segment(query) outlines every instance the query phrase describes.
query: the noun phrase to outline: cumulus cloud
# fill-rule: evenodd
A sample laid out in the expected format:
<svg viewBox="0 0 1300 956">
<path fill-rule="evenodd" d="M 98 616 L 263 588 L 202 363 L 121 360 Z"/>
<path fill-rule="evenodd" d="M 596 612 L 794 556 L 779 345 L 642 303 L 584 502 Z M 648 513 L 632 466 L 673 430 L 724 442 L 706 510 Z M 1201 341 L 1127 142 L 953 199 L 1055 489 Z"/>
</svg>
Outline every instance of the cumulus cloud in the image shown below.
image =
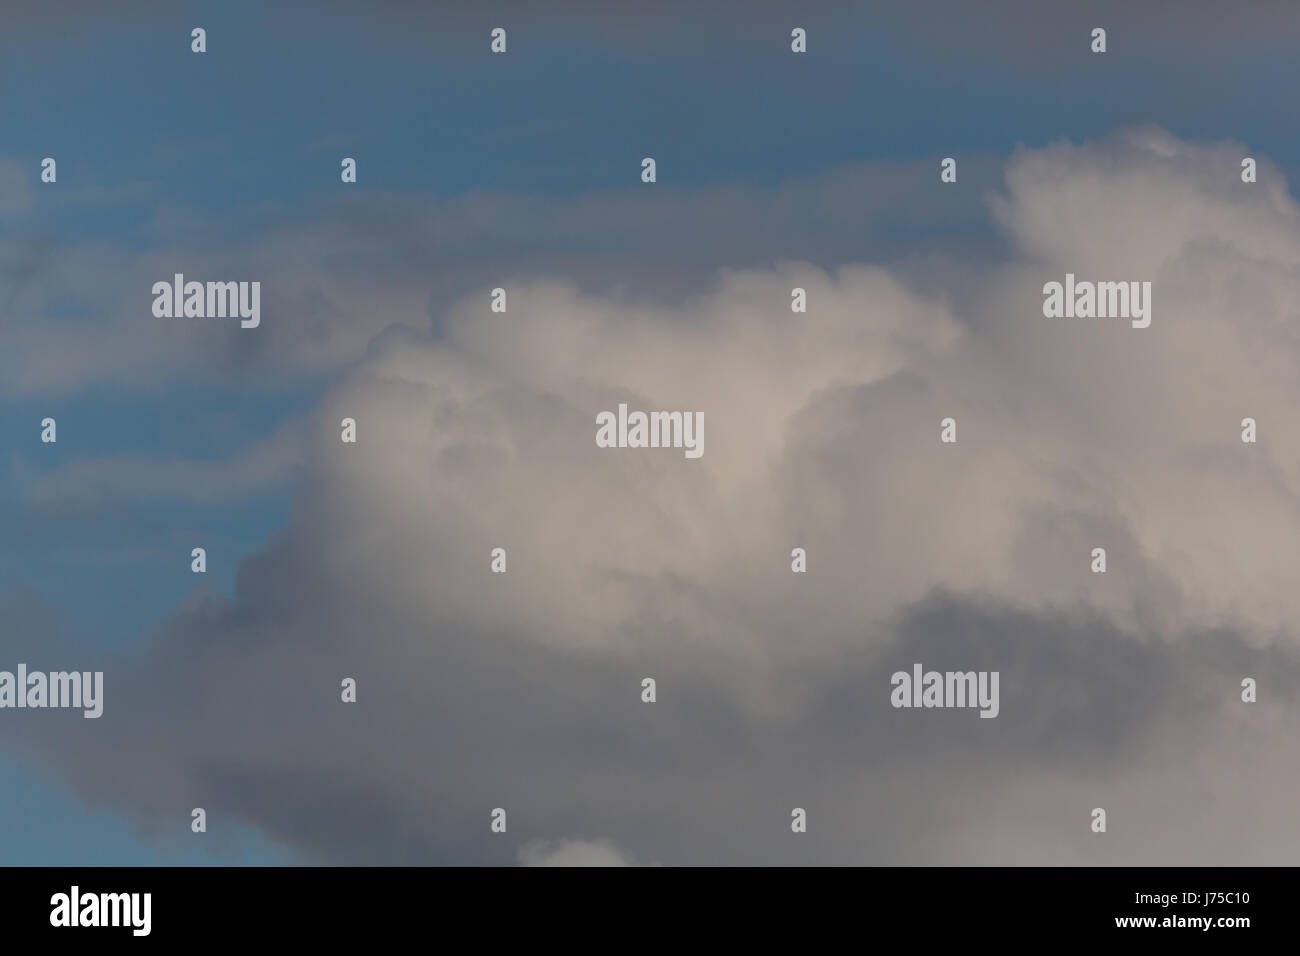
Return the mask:
<svg viewBox="0 0 1300 956">
<path fill-rule="evenodd" d="M 519 852 L 519 860 L 522 865 L 534 867 L 625 867 L 636 865 L 627 858 L 610 841 L 598 840 L 569 839 L 552 842 L 538 841 L 522 847 Z"/>
<path fill-rule="evenodd" d="M 396 326 L 381 332 L 317 409 L 303 454 L 305 474 L 288 526 L 242 565 L 234 598 L 195 597 L 125 657 L 108 661 L 105 716 L 91 727 L 29 721 L 15 743 L 56 764 L 81 794 L 157 826 L 202 804 L 218 840 L 222 818 L 253 824 L 308 859 L 361 862 L 517 862 L 632 859 L 671 863 L 1259 863 L 1291 859 L 1300 841 L 1286 798 L 1297 782 L 1288 754 L 1300 716 L 1286 692 L 1300 672 L 1292 623 L 1300 607 L 1286 570 L 1297 522 L 1295 335 L 1300 253 L 1295 204 L 1266 163 L 1255 187 L 1239 182 L 1240 146 L 1185 143 L 1158 129 L 1134 129 L 1091 143 L 1017 152 L 990 207 L 1010 253 L 977 272 L 933 258 L 926 269 L 789 262 L 720 272 L 710 287 L 670 302 L 543 277 L 509 282 L 509 312 L 491 313 L 485 286 L 444 313 L 433 330 Z M 1001 713 L 893 710 L 888 675 L 917 661 L 936 669 L 1001 671 Z M 594 415 L 625 401 L 631 408 L 703 411 L 705 455 L 596 448 Z M 1042 285 L 1065 276 L 1153 282 L 1153 324 L 1043 318 Z M 1093 806 L 1111 812 L 1107 837 L 1087 832 Z M 1258 418 L 1261 442 L 1241 444 L 1239 420 Z M 1244 676 L 1260 680 L 1260 704 L 1239 701 Z M 1091 548 L 1108 548 L 1108 574 L 1089 573 Z M 506 807 L 510 833 L 490 834 L 489 813 Z M 940 419 L 957 419 L 958 444 L 939 443 Z M 357 445 L 339 442 L 340 418 L 357 419 Z M 493 547 L 508 549 L 508 573 L 488 572 Z M 357 704 L 339 702 L 340 679 L 357 678 Z M 808 290 L 808 314 L 790 313 L 793 286 Z M 789 571 L 794 546 L 808 549 L 808 574 Z M 808 833 L 790 833 L 794 806 L 808 809 Z M 657 678 L 658 702 L 640 702 L 642 677 Z M 571 834 L 599 834 L 610 843 L 564 842 Z"/>
</svg>

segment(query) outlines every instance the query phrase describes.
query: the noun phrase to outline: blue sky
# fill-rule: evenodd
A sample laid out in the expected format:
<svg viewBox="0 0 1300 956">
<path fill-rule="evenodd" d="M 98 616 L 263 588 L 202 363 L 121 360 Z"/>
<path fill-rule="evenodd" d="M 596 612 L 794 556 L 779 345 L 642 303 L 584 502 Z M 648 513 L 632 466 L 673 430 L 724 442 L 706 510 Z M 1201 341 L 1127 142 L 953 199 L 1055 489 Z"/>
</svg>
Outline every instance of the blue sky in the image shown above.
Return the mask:
<svg viewBox="0 0 1300 956">
<path fill-rule="evenodd" d="M 382 5 L 357 20 L 300 10 L 268 16 L 262 3 L 191 4 L 185 14 L 38 25 L 0 13 L 0 155 L 32 178 L 34 206 L 0 225 L 0 237 L 40 248 L 103 246 L 123 255 L 162 254 L 183 241 L 192 254 L 238 247 L 276 225 L 309 219 L 338 196 L 340 157 L 359 160 L 359 195 L 452 199 L 484 192 L 563 199 L 636 188 L 641 156 L 656 156 L 660 183 L 678 187 L 774 186 L 853 164 L 1008 155 L 1015 146 L 1099 137 L 1118 126 L 1153 121 L 1184 140 L 1236 138 L 1295 180 L 1300 164 L 1294 46 L 1266 34 L 1216 49 L 1212 28 L 1153 44 L 1149 28 L 1137 47 L 1117 22 L 1106 57 L 1087 54 L 1089 17 L 1063 14 L 1052 31 L 1026 35 L 1014 24 L 969 30 L 958 19 L 918 25 L 905 16 L 821 10 L 813 17 L 764 14 L 729 36 L 726 17 L 663 27 L 636 38 L 561 14 L 548 24 L 460 12 L 440 28 L 436 12 L 385 28 Z M 208 547 L 210 569 L 200 588 L 231 596 L 240 559 L 257 552 L 288 519 L 294 488 L 288 480 L 211 504 L 110 494 L 51 510 L 34 507 L 25 495 L 32 477 L 79 459 L 109 456 L 220 461 L 312 410 L 340 371 L 337 365 L 287 375 L 153 383 L 109 381 L 62 388 L 0 389 L 0 443 L 10 467 L 0 470 L 0 587 L 36 594 L 72 645 L 117 648 L 143 639 L 196 588 L 187 557 L 193 541 Z M 188 839 L 188 817 L 177 815 L 175 840 L 142 833 L 113 811 L 85 804 L 45 768 L 16 756 L 0 759 L 0 862 L 18 864 L 192 864 L 284 861 L 288 853 L 248 828 L 213 852 Z M 75 290 L 67 300 L 47 299 L 38 317 L 9 305 L 0 322 L 118 321 Z M 789 27 L 805 20 L 810 32 L 808 55 L 789 55 Z M 487 31 L 498 24 L 510 30 L 508 56 L 489 56 Z M 41 157 L 57 157 L 59 181 L 53 188 L 37 183 Z M 38 422 L 47 415 L 58 419 L 59 443 L 41 445 Z M 979 195 L 1001 184 L 962 175 L 957 188 Z M 208 53 L 190 53 L 188 28 L 207 28 Z M 138 308 L 147 317 L 150 299 L 142 287 Z"/>
</svg>

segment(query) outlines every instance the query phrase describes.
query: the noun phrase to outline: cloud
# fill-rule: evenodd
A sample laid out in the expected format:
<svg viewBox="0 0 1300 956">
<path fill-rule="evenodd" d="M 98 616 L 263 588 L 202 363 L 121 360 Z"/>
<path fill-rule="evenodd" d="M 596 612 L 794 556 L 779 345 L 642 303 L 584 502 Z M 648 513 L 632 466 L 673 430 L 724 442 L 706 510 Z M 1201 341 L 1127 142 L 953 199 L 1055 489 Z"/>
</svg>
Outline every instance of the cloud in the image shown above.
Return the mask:
<svg viewBox="0 0 1300 956">
<path fill-rule="evenodd" d="M 521 865 L 535 867 L 625 867 L 635 865 L 609 841 L 595 840 L 571 839 L 552 842 L 540 841 L 523 846 L 518 853 Z"/>
<path fill-rule="evenodd" d="M 12 293 L 0 320 L 7 347 L 0 355 L 0 394 L 65 396 L 107 383 L 150 392 L 174 384 L 215 384 L 257 391 L 287 391 L 335 374 L 363 355 L 369 342 L 392 324 L 422 332 L 441 328 L 448 312 L 469 293 L 559 275 L 593 289 L 678 301 L 709 288 L 719 268 L 769 267 L 775 260 L 814 257 L 829 264 L 884 251 L 956 249 L 941 231 L 986 218 L 975 193 L 947 201 L 928 188 L 938 159 L 921 163 L 863 163 L 773 187 L 677 188 L 612 190 L 569 199 L 481 191 L 448 200 L 374 193 L 306 202 L 289 210 L 256 206 L 234 210 L 223 228 L 179 208 L 156 207 L 152 230 L 129 246 L 34 235 L 0 241 L 0 273 L 12 277 Z M 261 280 L 263 324 L 245 331 L 234 321 L 154 318 L 152 284 L 178 273 L 198 280 Z M 972 176 L 997 168 L 987 155 L 964 159 Z M 655 269 L 645 268 L 652 249 Z"/>
<path fill-rule="evenodd" d="M 29 29 L 52 21 L 65 25 L 70 29 L 77 24 L 84 24 L 87 19 L 106 14 L 103 6 L 91 0 L 70 0 L 56 9 L 37 0 L 9 0 L 0 16 L 0 22 L 8 27 Z M 127 0 L 113 13 L 133 20 L 137 17 L 153 16 L 168 9 L 165 0 Z"/>
<path fill-rule="evenodd" d="M 24 169 L 20 163 L 11 159 L 0 160 L 0 216 L 5 220 L 21 217 L 31 209 L 33 202 L 33 191 L 32 180 L 36 171 Z"/>
<path fill-rule="evenodd" d="M 726 0 L 704 6 L 684 0 L 667 0 L 651 5 L 611 5 L 592 0 L 569 0 L 539 8 L 526 0 L 479 0 L 431 5 L 410 0 L 378 0 L 359 16 L 348 0 L 328 0 L 320 6 L 358 35 L 400 51 L 435 48 L 449 56 L 472 56 L 472 46 L 463 42 L 440 44 L 439 35 L 458 40 L 504 25 L 522 40 L 512 48 L 527 50 L 527 41 L 545 34 L 547 43 L 599 48 L 627 55 L 665 55 L 714 49 L 725 43 L 733 58 L 748 54 L 757 58 L 785 43 L 793 26 L 805 26 L 815 45 L 860 42 L 864 49 L 886 36 L 890 48 L 900 46 L 919 59 L 951 63 L 952 57 L 1034 69 L 1067 58 L 1073 37 L 1081 61 L 1087 56 L 1090 30 L 1104 25 L 1113 37 L 1112 49 L 1166 55 L 1171 49 L 1237 53 L 1262 43 L 1283 43 L 1300 29 L 1288 0 L 1260 0 L 1246 17 L 1214 0 L 1159 0 L 1137 5 L 1118 0 L 1100 0 L 1074 12 L 1029 0 L 997 0 L 974 7 L 959 0 L 929 0 L 893 7 L 856 8 L 844 3 L 777 0 Z"/>
<path fill-rule="evenodd" d="M 289 420 L 265 438 L 227 458 L 208 461 L 169 459 L 152 459 L 118 455 L 99 458 L 75 458 L 57 468 L 42 473 L 26 460 L 17 461 L 15 471 L 23 485 L 25 502 L 34 509 L 49 509 L 69 505 L 83 507 L 107 500 L 182 501 L 208 503 L 237 501 L 292 481 L 303 460 L 301 423 Z"/>
<path fill-rule="evenodd" d="M 241 566 L 233 599 L 197 596 L 106 670 L 105 715 L 93 726 L 5 721 L 10 744 L 51 761 L 83 797 L 160 828 L 204 805 L 215 841 L 225 820 L 254 825 L 309 861 L 487 863 L 602 857 L 672 863 L 1282 863 L 1300 846 L 1287 795 L 1297 784 L 1289 754 L 1300 714 L 1286 692 L 1300 674 L 1288 556 L 1299 531 L 1296 440 L 1284 423 L 1297 404 L 1295 319 L 1300 241 L 1294 202 L 1267 165 L 1255 187 L 1240 183 L 1236 144 L 1193 144 L 1148 127 L 1092 142 L 1016 152 L 991 207 L 1007 256 L 974 270 L 936 257 L 893 266 L 788 262 L 719 272 L 711 286 L 664 300 L 539 276 L 511 284 L 508 313 L 490 312 L 485 285 L 421 330 L 375 314 L 378 333 L 307 423 L 303 478 L 288 525 Z M 1001 671 L 1001 714 L 892 709 L 889 675 L 917 661 L 930 668 Z M 1153 324 L 1043 318 L 1041 286 L 1066 275 L 1153 282 Z M 704 412 L 705 455 L 597 448 L 594 414 L 618 406 Z M 1109 809 L 1111 833 L 1087 831 L 1094 806 Z M 1261 442 L 1240 443 L 1239 420 L 1258 418 Z M 508 809 L 509 834 L 489 832 L 492 808 Z M 958 444 L 939 443 L 940 419 L 957 419 Z M 340 418 L 357 419 L 357 445 L 339 442 Z M 1242 678 L 1259 680 L 1260 703 L 1240 702 Z M 808 549 L 808 574 L 790 573 L 793 546 Z M 808 290 L 808 314 L 790 312 L 791 287 Z M 508 549 L 508 573 L 488 571 L 493 547 Z M 1088 570 L 1095 546 L 1109 549 L 1106 575 Z M 808 809 L 808 833 L 789 831 L 794 806 Z M 341 678 L 357 679 L 357 703 L 339 701 Z M 658 701 L 640 702 L 644 676 L 657 679 Z M 571 834 L 599 834 L 609 843 L 563 842 Z"/>
</svg>

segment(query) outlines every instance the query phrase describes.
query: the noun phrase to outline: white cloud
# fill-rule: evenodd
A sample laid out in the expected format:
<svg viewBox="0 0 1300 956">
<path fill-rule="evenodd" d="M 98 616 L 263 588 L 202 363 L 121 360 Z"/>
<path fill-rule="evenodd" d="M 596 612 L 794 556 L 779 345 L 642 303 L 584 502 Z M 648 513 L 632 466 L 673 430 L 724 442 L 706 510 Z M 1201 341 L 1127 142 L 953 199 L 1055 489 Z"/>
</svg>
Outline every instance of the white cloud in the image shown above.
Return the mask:
<svg viewBox="0 0 1300 956">
<path fill-rule="evenodd" d="M 519 861 L 522 865 L 532 867 L 625 867 L 636 865 L 610 841 L 602 840 L 569 839 L 550 842 L 537 840 L 522 847 L 519 852 Z"/>
<path fill-rule="evenodd" d="M 509 313 L 491 314 L 485 288 L 450 309 L 436 337 L 394 327 L 378 337 L 318 410 L 304 454 L 307 476 L 287 530 L 241 568 L 236 601 L 183 608 L 137 661 L 121 664 L 102 723 L 121 774 L 81 773 L 82 790 L 150 816 L 219 788 L 237 814 L 310 855 L 357 860 L 514 860 L 515 846 L 488 835 L 484 808 L 504 803 L 522 843 L 599 832 L 618 842 L 526 849 L 522 858 L 688 861 L 1168 862 L 1284 859 L 1297 848 L 1289 813 L 1269 792 L 1295 782 L 1286 761 L 1300 716 L 1278 691 L 1296 673 L 1293 541 L 1300 540 L 1297 350 L 1300 244 L 1294 206 L 1265 165 L 1257 188 L 1239 183 L 1236 146 L 1195 146 L 1146 129 L 1093 143 L 1016 154 L 996 214 L 1021 254 L 985 274 L 935 267 L 925 288 L 876 266 L 823 269 L 799 263 L 722 274 L 709 292 L 669 305 L 540 280 L 511 283 Z M 1001 669 L 1006 677 L 995 722 L 890 710 L 887 674 L 900 655 L 930 665 Z M 1153 325 L 1043 318 L 1041 287 L 1064 274 L 1154 282 Z M 704 412 L 706 454 L 598 449 L 594 415 L 617 404 Z M 1086 822 L 1099 788 L 1144 827 L 1142 839 L 1089 843 Z M 1236 740 L 1231 767 L 1270 766 L 1267 788 L 1225 783 L 1219 753 Z M 97 752 L 70 736 L 42 741 L 72 768 L 95 765 Z M 1256 709 L 1237 700 L 1239 678 L 1251 673 L 1276 679 Z M 355 711 L 334 696 L 341 673 L 358 677 Z M 810 809 L 806 840 L 788 832 L 790 806 Z M 1241 445 L 1238 422 L 1258 418 L 1261 443 Z M 958 419 L 958 445 L 939 444 L 940 418 Z M 809 290 L 808 315 L 789 312 L 791 286 Z M 1088 572 L 1092 547 L 1108 547 L 1109 573 Z M 809 573 L 790 573 L 790 548 L 808 548 Z M 508 574 L 488 573 L 489 551 L 508 549 Z M 640 703 L 639 679 L 658 678 L 659 702 Z M 340 418 L 357 419 L 358 444 L 339 443 Z M 1188 844 L 1186 829 L 1195 813 L 1204 839 Z"/>
</svg>

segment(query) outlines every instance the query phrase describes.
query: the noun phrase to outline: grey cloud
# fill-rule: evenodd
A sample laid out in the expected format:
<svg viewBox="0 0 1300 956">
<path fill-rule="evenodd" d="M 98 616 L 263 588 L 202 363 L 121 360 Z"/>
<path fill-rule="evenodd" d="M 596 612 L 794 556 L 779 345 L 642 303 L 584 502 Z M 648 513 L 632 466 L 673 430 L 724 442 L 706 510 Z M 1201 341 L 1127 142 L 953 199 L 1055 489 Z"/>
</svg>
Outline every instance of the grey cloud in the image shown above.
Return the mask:
<svg viewBox="0 0 1300 956">
<path fill-rule="evenodd" d="M 70 506 L 86 508 L 105 500 L 186 501 L 204 503 L 236 501 L 293 481 L 303 461 L 301 423 L 289 420 L 265 438 L 229 458 L 207 461 L 114 456 L 103 458 L 75 458 L 54 470 L 41 472 L 29 461 L 19 460 L 14 470 L 23 484 L 26 504 L 38 510 Z"/>
<path fill-rule="evenodd" d="M 539 841 L 523 846 L 518 853 L 520 861 L 524 866 L 621 867 L 635 865 L 615 846 L 607 840 L 570 839 L 551 842 Z"/>
<path fill-rule="evenodd" d="M 63 771 L 87 800 L 128 810 L 157 826 L 191 804 L 208 808 L 219 845 L 230 821 L 251 822 L 310 861 L 376 863 L 536 863 L 556 833 L 602 831 L 622 847 L 617 857 L 690 864 L 784 862 L 862 863 L 1003 862 L 1026 856 L 1036 862 L 1283 862 L 1293 848 L 1257 838 L 1210 855 L 1186 838 L 1189 824 L 1208 834 L 1285 832 L 1288 808 L 1271 795 L 1295 770 L 1269 760 L 1297 728 L 1294 708 L 1277 702 L 1248 707 L 1237 699 L 1241 674 L 1259 674 L 1266 701 L 1295 679 L 1300 668 L 1292 652 L 1252 650 L 1232 635 L 1210 635 L 1179 647 L 1117 632 L 1103 620 L 1018 612 L 987 602 L 940 594 L 905 612 L 894 642 L 788 673 L 807 697 L 786 711 L 752 715 L 727 691 L 744 657 L 712 663 L 696 655 L 658 653 L 660 704 L 638 702 L 636 665 L 558 654 L 435 619 L 402 617 L 352 589 L 331 601 L 314 592 L 315 608 L 267 614 L 252 594 L 233 607 L 190 608 L 172 621 L 144 670 L 110 672 L 108 708 L 92 733 L 29 718 L 12 728 L 37 752 L 58 741 Z M 890 672 L 915 661 L 937 668 L 1001 667 L 1003 712 L 996 721 L 979 720 L 973 711 L 896 711 L 887 706 Z M 1086 815 L 1095 804 L 1111 807 L 1113 828 L 1144 834 L 1141 843 L 1090 844 Z M 1212 798 L 1225 776 L 1266 767 L 1246 796 L 1216 807 Z M 985 828 L 1011 828 L 1020 834 L 1008 847 L 981 847 L 963 860 L 955 848 Z M 341 672 L 358 677 L 359 704 L 347 708 L 334 697 Z M 791 806 L 808 808 L 811 824 L 805 840 L 788 833 Z M 489 810 L 508 808 L 509 834 L 489 834 Z M 268 590 L 291 584 L 262 566 Z M 285 573 L 321 572 L 297 559 Z M 1142 780 L 1143 800 L 1135 800 L 1129 780 Z M 1208 769 L 1198 754 L 1222 754 Z M 320 587 L 349 588 L 336 578 Z"/>
<path fill-rule="evenodd" d="M 264 12 L 269 28 L 300 41 L 321 31 L 344 32 L 351 43 L 364 43 L 389 55 L 420 55 L 459 60 L 486 51 L 488 30 L 502 25 L 512 32 L 514 57 L 562 45 L 642 57 L 708 53 L 724 44 L 732 61 L 755 62 L 786 45 L 793 25 L 808 28 L 814 48 L 855 59 L 880 44 L 924 62 L 964 68 L 995 66 L 1032 71 L 1087 68 L 1089 32 L 1098 25 L 1108 29 L 1113 61 L 1142 56 L 1165 62 L 1183 62 L 1189 55 L 1239 57 L 1270 48 L 1284 57 L 1300 30 L 1300 20 L 1289 0 L 1257 0 L 1247 11 L 1211 0 L 1152 0 L 1139 4 L 1110 0 L 1064 8 L 1031 0 L 995 0 L 975 6 L 958 0 L 926 0 L 895 6 L 779 0 L 728 0 L 706 4 L 677 0 L 649 4 L 567 0 L 542 6 L 525 0 L 372 0 L 364 5 L 345 0 L 277 4 Z M 58 43 L 106 28 L 103 5 L 85 0 L 54 6 L 35 0 L 11 0 L 0 13 L 0 41 Z M 170 23 L 178 29 L 192 25 L 164 0 L 131 0 L 113 5 L 114 23 L 136 31 Z"/>
<path fill-rule="evenodd" d="M 975 5 L 956 0 L 927 0 L 892 6 L 834 2 L 791 2 L 787 0 L 731 0 L 704 5 L 683 0 L 644 4 L 611 5 L 594 0 L 570 0 L 541 7 L 523 0 L 470 0 L 437 4 L 408 0 L 385 0 L 360 8 L 344 0 L 328 0 L 324 9 L 360 34 L 399 50 L 433 50 L 444 56 L 472 56 L 466 40 L 499 25 L 518 31 L 515 51 L 527 50 L 529 39 L 544 35 L 548 46 L 565 42 L 640 55 L 671 55 L 727 47 L 731 59 L 762 56 L 786 45 L 791 27 L 805 26 L 815 47 L 842 52 L 851 46 L 862 52 L 882 43 L 925 61 L 966 61 L 1036 69 L 1087 60 L 1089 31 L 1097 25 L 1107 28 L 1116 54 L 1176 57 L 1191 51 L 1240 55 L 1247 45 L 1276 44 L 1282 54 L 1286 40 L 1300 32 L 1300 18 L 1287 0 L 1264 0 L 1245 11 L 1210 0 L 1154 0 L 1140 4 L 1109 0 L 1065 7 L 1028 0 L 997 0 Z"/>
</svg>

